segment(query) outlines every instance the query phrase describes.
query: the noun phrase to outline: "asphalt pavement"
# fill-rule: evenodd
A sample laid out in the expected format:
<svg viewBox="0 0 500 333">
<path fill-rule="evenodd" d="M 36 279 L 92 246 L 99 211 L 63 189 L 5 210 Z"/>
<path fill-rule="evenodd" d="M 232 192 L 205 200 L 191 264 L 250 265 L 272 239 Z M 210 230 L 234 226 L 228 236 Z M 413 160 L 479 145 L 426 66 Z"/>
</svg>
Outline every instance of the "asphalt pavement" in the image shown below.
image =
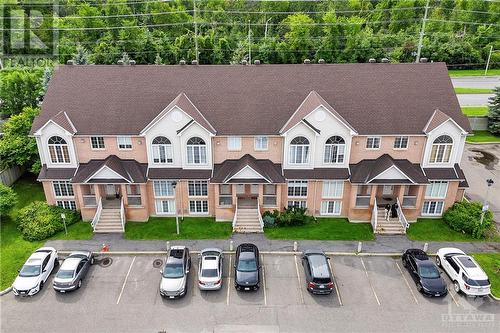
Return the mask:
<svg viewBox="0 0 500 333">
<path fill-rule="evenodd" d="M 474 77 L 470 76 L 468 77 L 452 77 L 451 79 L 454 87 L 477 88 L 488 89 L 492 89 L 500 85 L 500 76 L 488 76 L 484 77 L 482 76 Z"/>
</svg>

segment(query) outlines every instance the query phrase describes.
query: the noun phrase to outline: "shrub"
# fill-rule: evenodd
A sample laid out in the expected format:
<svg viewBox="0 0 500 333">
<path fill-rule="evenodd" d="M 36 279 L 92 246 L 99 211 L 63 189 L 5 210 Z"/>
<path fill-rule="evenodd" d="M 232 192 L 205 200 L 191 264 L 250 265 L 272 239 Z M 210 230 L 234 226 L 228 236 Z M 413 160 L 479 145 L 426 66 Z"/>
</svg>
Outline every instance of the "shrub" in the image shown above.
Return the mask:
<svg viewBox="0 0 500 333">
<path fill-rule="evenodd" d="M 267 215 L 263 216 L 263 222 L 265 227 L 272 227 L 276 226 L 276 219 L 271 215 Z"/>
<path fill-rule="evenodd" d="M 17 195 L 13 190 L 12 188 L 0 183 L 0 216 L 8 214 L 12 208 L 17 202 Z"/>
<path fill-rule="evenodd" d="M 80 216 L 79 212 L 65 209 L 55 206 L 51 206 L 44 202 L 39 201 L 35 201 L 23 208 L 20 212 L 17 218 L 18 227 L 24 239 L 30 241 L 43 240 L 55 234 L 60 231 L 64 230 L 64 226 L 60 214 L 65 212 L 66 218 L 66 225 L 70 225 L 80 220 Z"/>
<path fill-rule="evenodd" d="M 464 201 L 456 203 L 444 213 L 443 218 L 446 224 L 454 230 L 468 234 L 475 238 L 481 238 L 485 237 L 487 232 L 492 226 L 493 216 L 492 212 L 489 210 L 485 213 L 482 225 L 480 222 L 482 210 L 482 204 L 478 202 L 468 202 Z"/>
<path fill-rule="evenodd" d="M 264 226 L 286 226 L 303 225 L 309 222 L 314 221 L 314 217 L 306 214 L 307 210 L 306 208 L 294 207 L 288 207 L 282 212 L 275 210 L 272 212 L 268 211 L 264 212 L 263 216 Z"/>
</svg>

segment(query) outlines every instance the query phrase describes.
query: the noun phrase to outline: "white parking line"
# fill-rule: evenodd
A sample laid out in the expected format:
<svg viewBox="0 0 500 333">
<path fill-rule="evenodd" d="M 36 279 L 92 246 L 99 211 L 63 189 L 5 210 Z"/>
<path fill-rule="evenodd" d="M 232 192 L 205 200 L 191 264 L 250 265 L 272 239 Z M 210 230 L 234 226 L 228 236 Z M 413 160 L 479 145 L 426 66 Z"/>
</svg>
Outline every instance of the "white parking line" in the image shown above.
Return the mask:
<svg viewBox="0 0 500 333">
<path fill-rule="evenodd" d="M 227 283 L 228 287 L 227 288 L 227 295 L 226 302 L 229 306 L 230 298 L 231 282 L 232 260 L 231 254 L 229 254 L 229 265 L 228 270 L 229 268 Z"/>
<path fill-rule="evenodd" d="M 335 276 L 334 271 L 333 272 L 331 261 L 332 260 L 331 258 L 328 262 L 330 270 L 332 273 L 333 280 L 337 296 L 340 306 L 343 306 L 342 299 L 341 301 L 341 297 L 337 284 L 337 280 Z"/>
<path fill-rule="evenodd" d="M 122 287 L 121 291 L 117 300 L 116 304 L 119 304 L 120 301 L 126 284 L 128 278 L 131 271 L 133 265 L 135 261 L 136 258 L 135 255 L 131 263 L 127 273 L 124 281 Z"/>
<path fill-rule="evenodd" d="M 397 262 L 395 262 L 395 263 L 403 278 L 414 300 L 417 305 L 418 303 L 418 301 L 416 297 L 405 276 L 404 275 L 402 270 Z"/>
<path fill-rule="evenodd" d="M 301 304 L 304 304 L 304 299 L 302 291 L 302 284 L 301 282 L 299 270 L 297 261 L 297 257 L 298 256 L 294 255 L 294 258 L 296 270 L 298 282 L 298 286 L 300 298 Z"/>
<path fill-rule="evenodd" d="M 369 283 L 371 289 L 379 306 L 381 305 L 381 304 L 377 295 L 372 284 L 369 276 L 366 267 L 362 258 L 360 258 L 361 262 L 363 267 Z"/>
<path fill-rule="evenodd" d="M 264 305 L 267 306 L 267 301 L 266 288 L 265 269 L 264 264 L 263 255 L 261 255 L 261 259 L 262 273 L 263 277 L 262 277 L 264 298 Z"/>
<path fill-rule="evenodd" d="M 461 306 L 459 304 L 453 295 L 454 289 L 452 288 L 453 289 L 448 288 L 448 292 L 450 295 L 452 299 L 458 308 L 459 307 Z"/>
</svg>

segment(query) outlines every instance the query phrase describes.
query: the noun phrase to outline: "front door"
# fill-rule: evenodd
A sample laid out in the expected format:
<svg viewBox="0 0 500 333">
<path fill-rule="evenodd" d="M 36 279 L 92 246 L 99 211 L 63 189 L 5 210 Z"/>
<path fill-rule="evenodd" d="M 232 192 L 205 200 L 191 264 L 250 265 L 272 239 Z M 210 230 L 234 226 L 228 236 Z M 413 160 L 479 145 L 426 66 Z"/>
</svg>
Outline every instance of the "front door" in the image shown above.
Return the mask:
<svg viewBox="0 0 500 333">
<path fill-rule="evenodd" d="M 116 191 L 115 185 L 111 185 L 109 184 L 107 185 L 106 186 L 106 197 L 109 198 L 115 197 L 117 192 Z"/>
<path fill-rule="evenodd" d="M 257 205 L 258 191 L 258 185 L 254 184 L 239 184 L 237 185 L 237 189 L 238 205 L 241 207 L 256 207 Z"/>
<path fill-rule="evenodd" d="M 393 185 L 383 185 L 383 195 L 392 195 L 393 193 Z"/>
</svg>

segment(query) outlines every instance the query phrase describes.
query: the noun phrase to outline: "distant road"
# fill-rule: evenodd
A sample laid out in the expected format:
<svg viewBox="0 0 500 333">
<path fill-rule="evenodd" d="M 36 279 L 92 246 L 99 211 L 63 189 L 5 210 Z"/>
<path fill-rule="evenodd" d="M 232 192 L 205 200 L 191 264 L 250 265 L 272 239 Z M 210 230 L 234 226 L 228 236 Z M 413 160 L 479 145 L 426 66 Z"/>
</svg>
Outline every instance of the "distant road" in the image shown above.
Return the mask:
<svg viewBox="0 0 500 333">
<path fill-rule="evenodd" d="M 500 76 L 489 76 L 485 77 L 455 77 L 451 78 L 454 87 L 477 88 L 492 89 L 496 87 L 496 86 L 500 86 Z"/>
<path fill-rule="evenodd" d="M 493 96 L 493 94 L 457 94 L 457 96 L 460 106 L 481 106 L 488 105 L 489 101 L 488 100 L 489 97 Z"/>
</svg>

